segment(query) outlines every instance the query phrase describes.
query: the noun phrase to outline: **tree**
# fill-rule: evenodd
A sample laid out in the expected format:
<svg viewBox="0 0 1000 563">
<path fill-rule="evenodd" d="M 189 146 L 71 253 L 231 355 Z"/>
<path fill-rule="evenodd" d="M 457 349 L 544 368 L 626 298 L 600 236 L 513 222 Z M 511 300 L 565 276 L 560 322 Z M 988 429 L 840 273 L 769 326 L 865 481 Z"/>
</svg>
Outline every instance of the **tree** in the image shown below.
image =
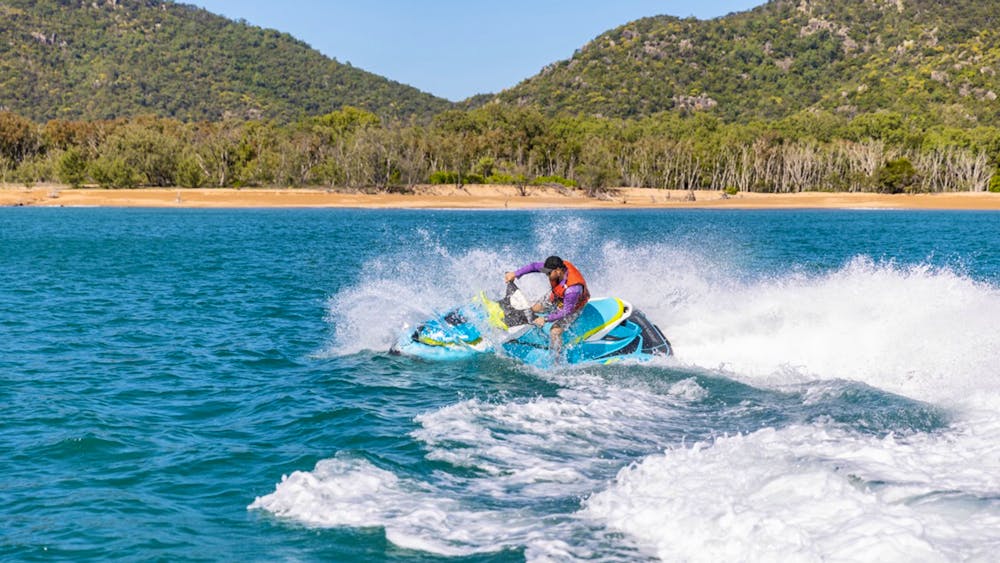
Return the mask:
<svg viewBox="0 0 1000 563">
<path fill-rule="evenodd" d="M 906 138 L 906 134 L 903 117 L 899 114 L 894 112 L 876 112 L 860 115 L 854 118 L 847 127 L 846 132 L 849 138 L 859 141 L 870 140 L 883 141 L 889 144 L 901 145 Z"/>
<path fill-rule="evenodd" d="M 188 188 L 199 188 L 203 186 L 207 179 L 202 166 L 200 163 L 197 155 L 192 153 L 187 153 L 180 159 L 177 169 L 177 181 L 180 186 Z"/>
<path fill-rule="evenodd" d="M 362 129 L 381 126 L 381 120 L 373 113 L 351 106 L 345 106 L 340 110 L 326 114 L 315 119 L 316 124 L 327 130 L 332 137 L 337 138 L 347 137 Z"/>
<path fill-rule="evenodd" d="M 121 157 L 112 155 L 103 155 L 90 163 L 88 168 L 90 176 L 103 188 L 135 188 L 141 183 L 140 173 Z"/>
<path fill-rule="evenodd" d="M 619 181 L 620 177 L 616 173 L 612 160 L 610 147 L 598 139 L 588 139 L 583 146 L 580 163 L 576 170 L 576 176 L 580 184 L 587 189 L 588 195 L 592 197 L 604 191 L 604 189 L 612 185 L 620 185 Z"/>
<path fill-rule="evenodd" d="M 6 157 L 16 164 L 36 154 L 40 148 L 40 139 L 34 123 L 9 111 L 0 111 L 0 156 Z"/>
<path fill-rule="evenodd" d="M 445 165 L 457 174 L 457 185 L 461 187 L 472 166 L 473 161 L 480 147 L 480 129 L 479 125 L 468 112 L 457 110 L 449 110 L 436 116 L 433 123 L 433 128 L 438 134 L 438 141 L 436 145 Z"/>
<path fill-rule="evenodd" d="M 878 191 L 882 193 L 894 194 L 909 190 L 917 182 L 917 172 L 909 160 L 905 158 L 900 158 L 887 161 L 879 171 L 877 179 Z"/>
<path fill-rule="evenodd" d="M 48 149 L 67 150 L 71 148 L 76 148 L 86 157 L 96 156 L 96 152 L 107 133 L 111 122 L 93 121 L 79 121 L 51 120 L 44 125 L 42 132 L 43 142 Z"/>
<path fill-rule="evenodd" d="M 73 146 L 64 152 L 58 161 L 57 168 L 58 177 L 60 181 L 74 188 L 78 188 L 82 186 L 87 177 L 87 162 L 78 149 Z"/>
<path fill-rule="evenodd" d="M 92 177 L 101 184 L 116 187 L 132 187 L 140 185 L 163 186 L 172 186 L 176 184 L 177 162 L 182 151 L 183 128 L 179 122 L 157 118 L 145 117 L 129 121 L 114 127 L 94 152 L 97 156 L 92 160 Z"/>
</svg>

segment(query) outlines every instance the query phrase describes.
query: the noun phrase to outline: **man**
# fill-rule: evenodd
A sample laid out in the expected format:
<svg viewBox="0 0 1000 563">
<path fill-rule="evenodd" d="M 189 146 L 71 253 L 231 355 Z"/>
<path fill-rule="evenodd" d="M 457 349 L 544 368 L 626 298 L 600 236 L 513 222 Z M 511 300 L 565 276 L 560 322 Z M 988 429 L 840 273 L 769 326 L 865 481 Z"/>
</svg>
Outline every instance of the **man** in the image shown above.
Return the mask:
<svg viewBox="0 0 1000 563">
<path fill-rule="evenodd" d="M 533 322 L 541 328 L 547 322 L 552 323 L 550 330 L 550 350 L 557 359 L 561 350 L 563 332 L 580 314 L 590 297 L 586 283 L 581 273 L 572 263 L 563 260 L 557 256 L 550 256 L 543 262 L 535 262 L 527 264 L 516 271 L 505 273 L 505 281 L 510 282 L 528 273 L 539 272 L 547 275 L 552 289 L 546 303 L 536 303 L 531 308 L 536 314 L 546 312 L 547 316 L 537 316 Z"/>
</svg>

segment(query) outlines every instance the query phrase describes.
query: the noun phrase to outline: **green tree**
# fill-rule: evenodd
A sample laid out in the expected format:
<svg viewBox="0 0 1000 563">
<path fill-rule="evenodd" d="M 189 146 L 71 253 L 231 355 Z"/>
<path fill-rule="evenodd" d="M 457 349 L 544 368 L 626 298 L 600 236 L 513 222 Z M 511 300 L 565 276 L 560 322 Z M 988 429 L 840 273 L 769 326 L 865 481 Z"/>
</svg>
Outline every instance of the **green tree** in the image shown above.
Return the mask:
<svg viewBox="0 0 1000 563">
<path fill-rule="evenodd" d="M 15 172 L 15 177 L 27 187 L 32 187 L 37 183 L 51 177 L 51 167 L 45 159 L 41 158 L 30 158 L 22 161 Z"/>
<path fill-rule="evenodd" d="M 329 131 L 332 137 L 347 137 L 362 129 L 381 126 L 381 120 L 373 113 L 351 106 L 345 106 L 339 110 L 326 114 L 315 119 L 315 123 Z"/>
<path fill-rule="evenodd" d="M 988 191 L 992 193 L 1000 193 L 1000 167 L 994 171 L 989 184 Z"/>
<path fill-rule="evenodd" d="M 138 171 L 121 156 L 104 155 L 90 163 L 88 168 L 90 176 L 103 188 L 116 188 L 120 189 L 137 187 L 141 181 L 141 177 Z"/>
<path fill-rule="evenodd" d="M 74 188 L 80 188 L 86 180 L 87 176 L 87 162 L 81 153 L 80 150 L 74 147 L 69 147 L 58 160 L 57 169 L 58 178 L 62 182 L 69 185 Z"/>
<path fill-rule="evenodd" d="M 893 112 L 878 112 L 869 114 L 863 114 L 856 117 L 847 125 L 846 132 L 848 138 L 858 141 L 869 139 L 874 140 L 879 140 L 896 145 L 902 144 L 906 137 L 903 118 L 900 114 Z"/>
<path fill-rule="evenodd" d="M 877 179 L 878 191 L 884 193 L 895 194 L 910 190 L 915 184 L 918 178 L 917 171 L 909 160 L 905 158 L 899 158 L 893 160 L 887 161 L 879 171 Z"/>
<path fill-rule="evenodd" d="M 198 159 L 197 155 L 189 153 L 183 156 L 180 160 L 177 167 L 177 182 L 180 186 L 188 188 L 200 188 L 206 184 L 207 177 Z"/>
<path fill-rule="evenodd" d="M 457 184 L 461 187 L 473 164 L 474 160 L 480 149 L 481 133 L 480 126 L 469 112 L 458 110 L 451 110 L 442 113 L 435 117 L 432 127 L 437 134 L 436 146 L 439 158 L 444 162 L 446 167 L 456 172 L 458 180 Z"/>
</svg>

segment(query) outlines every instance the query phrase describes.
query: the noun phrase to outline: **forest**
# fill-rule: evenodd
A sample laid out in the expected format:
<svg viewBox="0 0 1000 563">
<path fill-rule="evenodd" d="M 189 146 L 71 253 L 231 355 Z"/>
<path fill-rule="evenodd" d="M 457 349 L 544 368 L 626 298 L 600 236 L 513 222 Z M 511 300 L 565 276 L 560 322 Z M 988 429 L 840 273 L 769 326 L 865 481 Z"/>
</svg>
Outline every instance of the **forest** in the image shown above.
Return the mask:
<svg viewBox="0 0 1000 563">
<path fill-rule="evenodd" d="M 535 108 L 492 103 L 472 110 L 446 110 L 427 122 L 389 118 L 348 106 L 327 114 L 286 123 L 266 119 L 184 122 L 170 118 L 150 116 L 111 120 L 50 120 L 43 125 L 8 111 L 0 112 L 0 182 L 28 185 L 52 181 L 75 187 L 131 188 L 144 186 L 221 187 L 292 186 L 359 191 L 406 191 L 425 183 L 534 185 L 556 184 L 594 194 L 615 187 L 637 187 L 766 192 L 829 191 L 911 193 L 1000 190 L 1000 127 L 984 126 L 960 128 L 926 124 L 922 118 L 884 111 L 848 117 L 821 110 L 807 110 L 779 120 L 728 123 L 713 115 L 664 113 L 638 119 L 585 116 L 547 116 Z"/>
<path fill-rule="evenodd" d="M 884 110 L 948 122 L 959 127 L 998 122 L 1000 81 L 1000 12 L 993 0 L 907 0 L 901 3 L 878 0 L 772 0 L 752 10 L 710 20 L 656 16 L 633 21 L 604 33 L 580 48 L 569 60 L 553 62 L 537 75 L 494 96 L 507 103 L 536 105 L 548 113 L 597 114 L 630 118 L 650 115 L 663 111 L 709 113 L 734 122 L 788 117 L 805 109 L 821 109 L 848 116 Z"/>
<path fill-rule="evenodd" d="M 37 121 L 53 119 L 110 119 L 150 114 L 190 121 L 231 119 L 276 119 L 287 122 L 309 115 L 319 115 L 349 104 L 387 115 L 427 118 L 452 106 L 450 102 L 328 57 L 286 33 L 231 20 L 188 5 L 158 0 L 0 0 L 0 107 Z"/>
</svg>

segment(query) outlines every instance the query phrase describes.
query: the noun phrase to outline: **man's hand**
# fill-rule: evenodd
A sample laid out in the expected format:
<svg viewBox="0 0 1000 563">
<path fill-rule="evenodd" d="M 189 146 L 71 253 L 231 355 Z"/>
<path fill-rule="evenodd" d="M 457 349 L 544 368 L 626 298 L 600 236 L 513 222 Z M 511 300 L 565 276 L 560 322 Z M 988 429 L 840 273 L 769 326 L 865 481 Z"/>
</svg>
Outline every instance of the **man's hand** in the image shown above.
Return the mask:
<svg viewBox="0 0 1000 563">
<path fill-rule="evenodd" d="M 534 324 L 540 328 L 544 327 L 544 326 L 546 322 L 544 317 L 540 316 L 536 317 L 533 321 L 533 325 Z"/>
<path fill-rule="evenodd" d="M 515 280 L 516 276 L 515 272 L 511 271 L 512 272 L 506 272 L 504 277 L 506 282 L 509 283 Z"/>
</svg>

